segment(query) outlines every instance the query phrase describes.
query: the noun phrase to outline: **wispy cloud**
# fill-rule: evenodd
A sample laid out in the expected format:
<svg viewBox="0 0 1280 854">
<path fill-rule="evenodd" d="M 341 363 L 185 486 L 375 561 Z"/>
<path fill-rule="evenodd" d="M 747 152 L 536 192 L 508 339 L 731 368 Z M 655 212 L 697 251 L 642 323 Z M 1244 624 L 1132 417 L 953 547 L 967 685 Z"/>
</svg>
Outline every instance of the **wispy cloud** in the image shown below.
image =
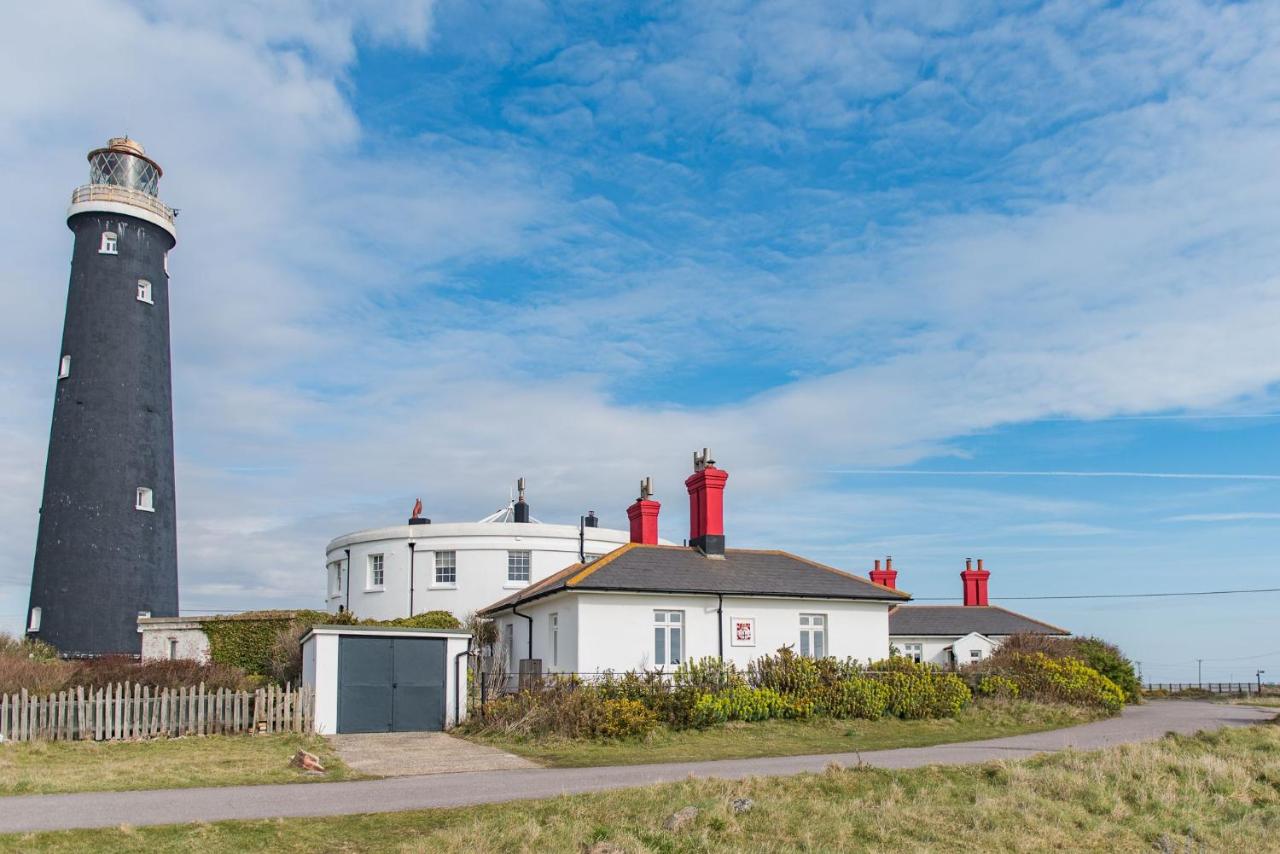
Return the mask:
<svg viewBox="0 0 1280 854">
<path fill-rule="evenodd" d="M 1248 521 L 1280 521 L 1280 512 L 1234 512 L 1185 514 L 1168 517 L 1163 521 L 1172 522 L 1201 522 L 1210 523 Z"/>
<path fill-rule="evenodd" d="M 1203 473 L 1166 472 L 1100 471 L 1068 471 L 954 470 L 902 469 L 832 469 L 828 473 L 846 475 L 892 475 L 944 477 L 1021 477 L 1112 478 L 1131 478 L 1193 480 L 1245 480 L 1280 481 L 1280 474 Z"/>
</svg>

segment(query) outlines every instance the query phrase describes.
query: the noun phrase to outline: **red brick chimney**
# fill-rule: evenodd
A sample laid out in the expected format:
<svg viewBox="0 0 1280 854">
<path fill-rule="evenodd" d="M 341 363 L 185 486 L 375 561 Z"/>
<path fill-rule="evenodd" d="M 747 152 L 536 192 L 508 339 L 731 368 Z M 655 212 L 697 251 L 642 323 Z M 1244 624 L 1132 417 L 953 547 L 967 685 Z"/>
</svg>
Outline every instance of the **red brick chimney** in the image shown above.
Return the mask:
<svg viewBox="0 0 1280 854">
<path fill-rule="evenodd" d="M 651 479 L 646 477 L 641 483 L 639 498 L 626 510 L 630 523 L 630 542 L 652 545 L 658 544 L 658 518 L 661 504 L 651 498 Z"/>
<path fill-rule="evenodd" d="M 870 580 L 874 583 L 896 590 L 896 580 L 898 573 L 892 569 L 892 557 L 886 557 L 884 563 L 884 568 L 882 571 L 880 559 L 875 561 L 875 567 L 870 574 Z"/>
<path fill-rule="evenodd" d="M 725 542 L 723 520 L 723 490 L 728 474 L 716 467 L 708 449 L 704 448 L 702 454 L 694 453 L 694 472 L 685 482 L 690 500 L 690 530 L 689 545 L 699 549 L 703 554 L 713 557 L 723 557 L 725 550 Z"/>
<path fill-rule="evenodd" d="M 991 573 L 983 569 L 983 560 L 978 558 L 976 571 L 972 567 L 972 559 L 966 559 L 966 568 L 961 574 L 965 606 L 988 606 L 988 580 Z"/>
</svg>

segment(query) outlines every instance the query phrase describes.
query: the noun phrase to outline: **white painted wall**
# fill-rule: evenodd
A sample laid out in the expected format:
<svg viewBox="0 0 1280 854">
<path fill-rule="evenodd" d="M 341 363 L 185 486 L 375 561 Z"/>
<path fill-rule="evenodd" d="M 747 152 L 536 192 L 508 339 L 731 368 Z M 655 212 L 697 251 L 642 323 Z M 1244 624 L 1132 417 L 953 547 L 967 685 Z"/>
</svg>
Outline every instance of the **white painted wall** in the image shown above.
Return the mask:
<svg viewBox="0 0 1280 854">
<path fill-rule="evenodd" d="M 328 610 L 335 613 L 347 603 L 347 556 L 345 550 L 350 548 L 350 609 L 361 618 L 392 619 L 409 616 L 410 538 L 415 543 L 413 613 L 445 609 L 461 620 L 468 614 L 503 598 L 528 585 L 508 581 L 508 551 L 525 550 L 531 551 L 530 584 L 579 561 L 578 526 L 535 523 L 450 523 L 427 525 L 403 525 L 358 532 L 334 539 L 327 547 L 325 565 Z M 629 541 L 629 532 L 603 528 L 587 528 L 586 553 L 604 555 Z M 456 553 L 457 581 L 453 585 L 435 583 L 434 560 L 436 550 Z M 370 589 L 368 582 L 369 555 L 383 554 L 385 583 L 381 590 Z M 343 590 L 339 591 L 336 574 L 341 569 Z"/>
<path fill-rule="evenodd" d="M 954 647 L 956 655 L 954 663 L 963 665 L 971 662 L 970 650 L 979 650 L 982 658 L 986 658 L 1003 641 L 1005 636 L 995 636 L 989 637 L 976 633 L 971 633 L 963 637 L 931 636 L 891 636 L 890 641 L 903 655 L 907 653 L 906 644 L 918 643 L 922 645 L 922 662 L 948 667 L 954 664 L 948 647 Z"/>
<path fill-rule="evenodd" d="M 209 655 L 209 641 L 199 620 L 178 618 L 139 618 L 138 622 L 142 637 L 142 661 L 177 659 L 187 659 L 206 662 Z M 173 644 L 176 640 L 176 650 Z"/>
<path fill-rule="evenodd" d="M 581 592 L 563 593 L 520 606 L 518 610 L 534 619 L 534 658 L 542 658 L 544 671 L 592 673 L 607 670 L 622 671 L 654 667 L 654 610 L 682 610 L 684 617 L 684 659 L 689 660 L 718 654 L 717 596 Z M 860 661 L 877 660 L 888 656 L 888 603 L 725 596 L 724 601 L 724 657 L 743 668 L 754 659 L 788 645 L 799 650 L 800 614 L 824 614 L 827 618 L 827 654 L 839 658 L 851 657 Z M 566 615 L 572 615 L 575 653 L 572 662 L 562 651 L 560 668 L 549 666 L 548 617 L 553 612 L 561 614 L 562 644 L 566 643 Z M 495 618 L 503 637 L 505 624 L 513 624 L 517 658 L 527 657 L 527 621 L 506 611 Z M 733 646 L 729 621 L 734 617 L 755 617 L 755 646 Z"/>
<path fill-rule="evenodd" d="M 444 638 L 446 642 L 445 727 L 450 728 L 466 717 L 466 697 L 458 695 L 460 675 L 465 691 L 466 665 L 455 666 L 458 654 L 466 652 L 468 640 L 466 635 L 426 631 L 416 632 L 397 631 L 381 633 L 376 630 L 354 630 L 344 627 L 316 628 L 303 640 L 303 684 L 315 690 L 315 731 L 320 734 L 337 733 L 338 705 L 339 638 L 345 634 L 357 634 L 365 636 L 414 637 Z M 459 717 L 455 720 L 455 700 Z"/>
</svg>

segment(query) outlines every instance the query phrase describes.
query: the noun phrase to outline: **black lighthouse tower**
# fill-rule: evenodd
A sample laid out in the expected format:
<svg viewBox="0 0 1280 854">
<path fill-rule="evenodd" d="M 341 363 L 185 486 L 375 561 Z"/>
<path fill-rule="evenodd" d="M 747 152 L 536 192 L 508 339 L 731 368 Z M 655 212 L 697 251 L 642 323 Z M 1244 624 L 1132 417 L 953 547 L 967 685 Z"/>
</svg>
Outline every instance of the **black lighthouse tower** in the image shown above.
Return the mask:
<svg viewBox="0 0 1280 854">
<path fill-rule="evenodd" d="M 176 244 L 175 211 L 158 200 L 158 183 L 163 171 L 133 139 L 117 138 L 89 154 L 90 183 L 73 191 L 67 222 L 75 238 L 32 582 L 27 634 L 50 643 L 66 656 L 140 653 L 139 616 L 177 616 L 178 602 L 167 254 Z"/>
</svg>

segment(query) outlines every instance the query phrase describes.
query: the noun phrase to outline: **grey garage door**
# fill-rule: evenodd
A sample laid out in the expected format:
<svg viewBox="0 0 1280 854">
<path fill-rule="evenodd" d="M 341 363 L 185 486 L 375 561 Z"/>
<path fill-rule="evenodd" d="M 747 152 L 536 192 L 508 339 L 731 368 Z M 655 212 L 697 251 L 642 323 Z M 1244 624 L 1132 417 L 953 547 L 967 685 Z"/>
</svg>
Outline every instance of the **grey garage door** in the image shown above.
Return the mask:
<svg viewBox="0 0 1280 854">
<path fill-rule="evenodd" d="M 338 690 L 338 733 L 443 730 L 445 715 L 446 643 L 444 639 L 342 636 L 339 641 Z"/>
</svg>

